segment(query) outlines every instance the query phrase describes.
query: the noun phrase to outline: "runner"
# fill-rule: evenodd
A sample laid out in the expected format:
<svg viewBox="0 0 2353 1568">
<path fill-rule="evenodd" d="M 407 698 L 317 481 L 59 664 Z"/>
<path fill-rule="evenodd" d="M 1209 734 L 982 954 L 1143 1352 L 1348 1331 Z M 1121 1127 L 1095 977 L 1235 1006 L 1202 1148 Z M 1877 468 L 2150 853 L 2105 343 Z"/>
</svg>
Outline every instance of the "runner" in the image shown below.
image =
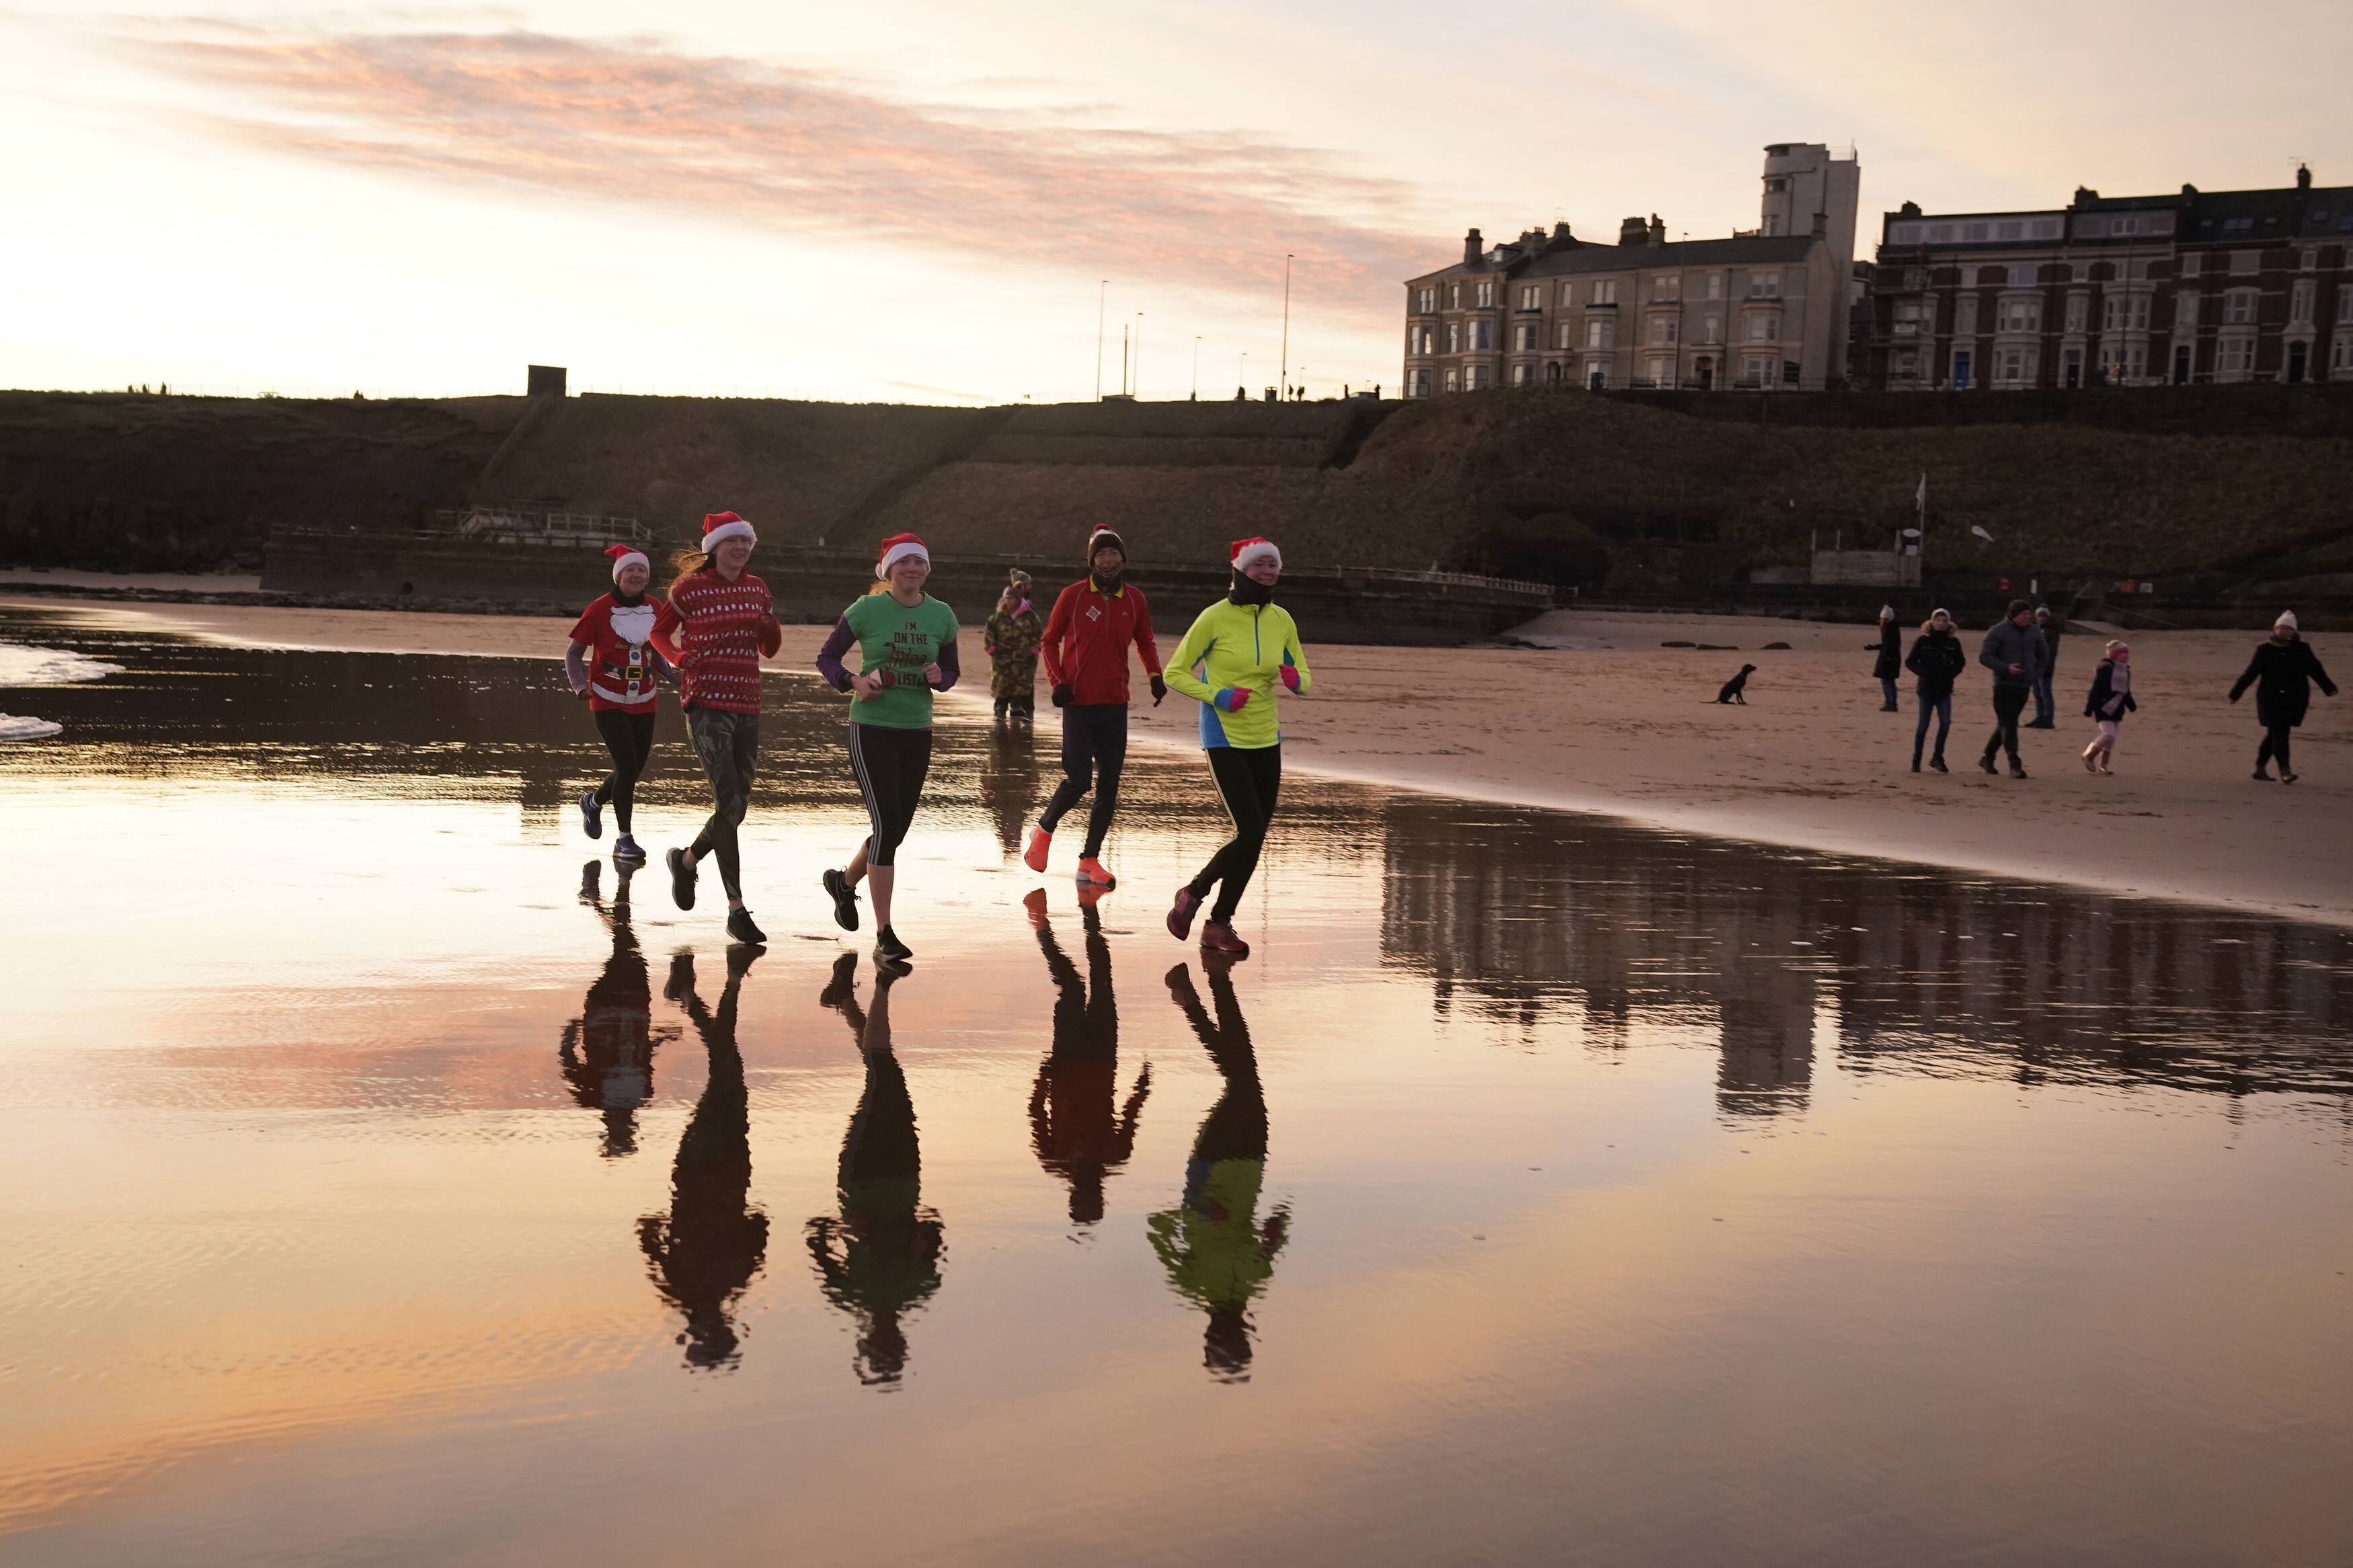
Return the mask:
<svg viewBox="0 0 2353 1568">
<path fill-rule="evenodd" d="M 575 696 L 588 701 L 594 722 L 611 756 L 614 767 L 600 784 L 579 797 L 584 831 L 592 839 L 602 837 L 601 808 L 611 805 L 619 833 L 611 855 L 616 862 L 635 867 L 648 858 L 632 837 L 634 788 L 649 761 L 657 718 L 657 678 L 670 668 L 649 644 L 659 606 L 646 595 L 650 577 L 649 558 L 632 545 L 616 544 L 604 552 L 612 559 L 614 590 L 588 605 L 572 630 L 565 656 L 567 672 Z"/>
<path fill-rule="evenodd" d="M 835 689 L 852 693 L 848 753 L 870 816 L 871 833 L 842 869 L 828 869 L 821 879 L 842 930 L 858 930 L 856 886 L 871 878 L 877 928 L 876 957 L 903 964 L 913 954 L 891 924 L 895 855 L 918 806 L 931 756 L 934 693 L 952 688 L 960 675 L 954 610 L 923 591 L 932 567 L 923 541 L 910 533 L 883 540 L 875 573 L 889 591 L 870 593 L 845 611 L 818 656 L 817 668 Z M 855 646 L 860 662 L 853 675 L 843 661 Z"/>
<path fill-rule="evenodd" d="M 1282 567 L 1279 549 L 1263 537 L 1235 542 L 1229 551 L 1232 579 L 1228 596 L 1201 612 L 1168 664 L 1168 684 L 1201 703 L 1200 734 L 1214 779 L 1235 833 L 1176 899 L 1166 923 L 1180 941 L 1188 936 L 1195 915 L 1212 885 L 1221 889 L 1201 932 L 1201 945 L 1208 950 L 1246 958 L 1250 947 L 1232 931 L 1231 918 L 1253 873 L 1276 805 L 1282 771 L 1277 692 L 1304 695 L 1313 683 L 1292 616 L 1271 598 Z"/>
<path fill-rule="evenodd" d="M 1099 526 L 1088 541 L 1089 577 L 1062 590 L 1052 609 L 1040 647 L 1055 706 L 1061 710 L 1061 759 L 1065 775 L 1029 837 L 1023 861 L 1035 872 L 1046 871 L 1051 838 L 1062 818 L 1092 787 L 1096 794 L 1075 879 L 1109 889 L 1115 882 L 1098 859 L 1113 815 L 1128 737 L 1129 672 L 1126 648 L 1133 642 L 1149 676 L 1155 707 L 1166 692 L 1145 596 L 1140 589 L 1123 584 L 1125 549 L 1120 534 Z"/>
<path fill-rule="evenodd" d="M 653 626 L 651 639 L 657 650 L 681 670 L 681 699 L 691 739 L 712 790 L 715 809 L 691 847 L 667 852 L 674 900 L 682 910 L 694 907 L 698 861 L 715 853 L 730 909 L 726 930 L 738 942 L 757 943 L 766 940 L 743 902 L 737 829 L 745 814 L 757 762 L 761 702 L 759 659 L 781 647 L 782 632 L 766 584 L 745 569 L 757 540 L 753 526 L 732 510 L 705 515 L 702 549 L 679 555 L 677 576 Z"/>
</svg>

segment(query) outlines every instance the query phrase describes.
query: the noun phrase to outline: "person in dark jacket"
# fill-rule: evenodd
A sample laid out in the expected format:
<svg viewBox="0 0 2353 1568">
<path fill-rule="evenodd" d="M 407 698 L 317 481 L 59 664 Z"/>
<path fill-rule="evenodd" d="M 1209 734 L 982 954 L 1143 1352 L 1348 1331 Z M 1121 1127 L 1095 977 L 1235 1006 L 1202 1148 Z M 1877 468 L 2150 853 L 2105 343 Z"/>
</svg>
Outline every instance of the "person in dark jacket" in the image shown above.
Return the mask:
<svg viewBox="0 0 2353 1568">
<path fill-rule="evenodd" d="M 1978 660 L 1994 672 L 1993 700 L 1996 723 L 1980 760 L 1981 770 L 1989 774 L 1997 773 L 1996 751 L 2006 749 L 2012 778 L 2026 779 L 2018 742 L 2019 719 L 2040 675 L 2048 649 L 2041 634 L 2033 628 L 2032 606 L 2021 598 L 2011 601 L 2005 619 L 1988 630 Z"/>
<path fill-rule="evenodd" d="M 2266 735 L 2258 752 L 2253 778 L 2271 783 L 2267 763 L 2275 756 L 2280 765 L 2279 782 L 2294 783 L 2298 775 L 2292 770 L 2290 745 L 2293 729 L 2300 725 L 2309 706 L 2310 686 L 2316 683 L 2331 698 L 2337 690 L 2310 647 L 2302 641 L 2295 616 L 2292 611 L 2283 613 L 2274 625 L 2271 639 L 2257 647 L 2249 665 L 2230 691 L 2231 701 L 2237 702 L 2251 684 L 2256 687 L 2258 716 Z"/>
<path fill-rule="evenodd" d="M 2097 724 L 2097 733 L 2081 754 L 2087 772 L 2106 774 L 2114 772 L 2110 765 L 2124 713 L 2137 710 L 2128 646 L 2120 640 L 2110 640 L 2105 646 L 2105 657 L 2096 669 L 2084 710 Z"/>
<path fill-rule="evenodd" d="M 1897 682 L 1903 665 L 1902 637 L 1893 605 L 1883 605 L 1880 615 L 1880 635 L 1878 642 L 1864 647 L 1876 651 L 1873 676 L 1881 683 L 1883 698 L 1883 711 L 1898 711 L 1900 704 Z"/>
<path fill-rule="evenodd" d="M 1932 713 L 1939 720 L 1930 766 L 1941 773 L 1947 772 L 1944 752 L 1952 720 L 1951 696 L 1957 678 L 1967 668 L 1968 658 L 1947 611 L 1938 607 L 1924 625 L 1905 664 L 1915 676 L 1919 710 L 1911 762 L 1911 771 L 1921 771 L 1923 750 Z"/>
<path fill-rule="evenodd" d="M 2055 696 L 2053 688 L 2056 658 L 2064 626 L 2063 617 L 2054 615 L 2047 605 L 2041 605 L 2034 612 L 2034 626 L 2043 639 L 2045 655 L 2041 674 L 2034 686 L 2036 718 L 2025 727 L 2055 729 Z"/>
</svg>

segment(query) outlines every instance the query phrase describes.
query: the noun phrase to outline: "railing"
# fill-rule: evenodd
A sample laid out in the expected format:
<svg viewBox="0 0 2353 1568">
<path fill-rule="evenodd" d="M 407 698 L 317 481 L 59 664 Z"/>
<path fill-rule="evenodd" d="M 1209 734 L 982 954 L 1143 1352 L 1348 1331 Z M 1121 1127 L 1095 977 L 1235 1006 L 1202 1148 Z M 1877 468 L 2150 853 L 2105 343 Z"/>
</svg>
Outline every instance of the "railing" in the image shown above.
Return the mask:
<svg viewBox="0 0 2353 1568">
<path fill-rule="evenodd" d="M 651 543 L 651 531 L 633 517 L 530 510 L 516 507 L 484 505 L 462 509 L 441 509 L 434 514 L 438 530 L 460 536 L 504 542 L 570 545 L 595 542 L 606 544 L 625 542 L 638 545 Z"/>
</svg>

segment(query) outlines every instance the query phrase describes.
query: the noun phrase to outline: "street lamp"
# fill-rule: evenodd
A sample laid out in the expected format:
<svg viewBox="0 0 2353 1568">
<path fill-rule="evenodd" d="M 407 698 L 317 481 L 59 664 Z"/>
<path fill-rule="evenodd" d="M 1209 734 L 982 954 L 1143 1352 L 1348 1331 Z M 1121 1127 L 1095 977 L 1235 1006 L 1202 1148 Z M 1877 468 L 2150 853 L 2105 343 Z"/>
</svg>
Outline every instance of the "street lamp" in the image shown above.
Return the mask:
<svg viewBox="0 0 2353 1568">
<path fill-rule="evenodd" d="M 1203 335 L 1197 333 L 1194 339 L 1191 400 L 1198 401 L 1198 364 L 1200 346 Z"/>
<path fill-rule="evenodd" d="M 1285 253 L 1281 359 L 1282 381 L 1279 391 L 1280 397 L 1287 399 L 1289 395 L 1287 348 L 1288 308 L 1291 282 L 1292 263 L 1294 258 L 1293 253 Z"/>
<path fill-rule="evenodd" d="M 1134 331 L 1134 341 L 1135 346 L 1134 376 L 1135 380 L 1130 393 L 1140 402 L 1141 362 L 1141 339 L 1145 312 L 1137 310 Z"/>
<path fill-rule="evenodd" d="M 1095 378 L 1095 395 L 1097 401 L 1101 402 L 1101 382 L 1103 361 L 1104 342 L 1105 303 L 1107 297 L 1107 279 L 1103 279 L 1099 288 L 1098 350 Z"/>
<path fill-rule="evenodd" d="M 1247 351 L 1241 351 L 1238 369 L 1238 391 L 1247 397 Z"/>
</svg>

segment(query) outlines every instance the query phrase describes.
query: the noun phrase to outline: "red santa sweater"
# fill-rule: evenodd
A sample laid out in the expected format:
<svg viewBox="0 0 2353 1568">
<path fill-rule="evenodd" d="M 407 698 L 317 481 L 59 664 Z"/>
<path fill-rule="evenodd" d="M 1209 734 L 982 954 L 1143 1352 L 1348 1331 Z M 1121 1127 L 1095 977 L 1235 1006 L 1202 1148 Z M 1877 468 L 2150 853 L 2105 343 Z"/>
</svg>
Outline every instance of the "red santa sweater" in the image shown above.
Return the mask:
<svg viewBox="0 0 2353 1568">
<path fill-rule="evenodd" d="M 662 605 L 652 632 L 653 646 L 681 670 L 682 705 L 754 714 L 761 710 L 759 659 L 765 654 L 772 655 L 781 647 L 781 628 L 773 613 L 773 596 L 763 580 L 746 572 L 729 583 L 713 569 L 704 569 L 679 584 Z"/>
</svg>

